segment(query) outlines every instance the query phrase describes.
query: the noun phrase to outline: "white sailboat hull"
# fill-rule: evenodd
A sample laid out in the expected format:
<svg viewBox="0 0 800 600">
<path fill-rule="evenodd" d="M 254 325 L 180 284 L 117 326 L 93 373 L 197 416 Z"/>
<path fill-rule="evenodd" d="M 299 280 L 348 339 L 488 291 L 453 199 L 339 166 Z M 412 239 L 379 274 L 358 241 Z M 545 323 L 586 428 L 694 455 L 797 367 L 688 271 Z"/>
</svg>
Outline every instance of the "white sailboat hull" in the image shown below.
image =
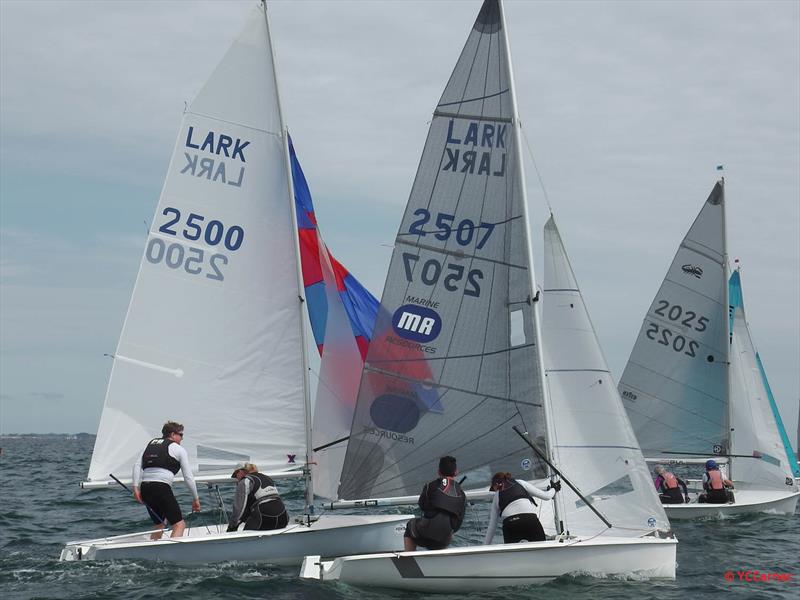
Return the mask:
<svg viewBox="0 0 800 600">
<path fill-rule="evenodd" d="M 759 513 L 780 514 L 794 514 L 800 493 L 795 491 L 784 492 L 780 491 L 742 490 L 734 490 L 735 502 L 726 504 L 704 504 L 693 502 L 689 504 L 664 505 L 664 509 L 670 521 L 703 518 L 723 518 L 736 515 Z"/>
<path fill-rule="evenodd" d="M 538 585 L 568 573 L 598 576 L 675 579 L 677 539 L 599 537 L 592 539 L 579 539 L 566 542 L 551 541 L 454 548 L 442 550 L 389 553 L 366 556 L 347 556 L 324 562 L 317 556 L 306 557 L 301 570 L 301 578 L 324 580 L 337 580 L 356 586 L 380 587 L 429 592 L 467 592 L 493 590 L 500 587 Z"/>
<path fill-rule="evenodd" d="M 308 525 L 294 523 L 283 529 L 268 531 L 246 531 L 225 533 L 225 525 L 204 526 L 188 528 L 183 537 L 171 539 L 166 536 L 160 541 L 149 540 L 151 531 L 68 543 L 61 553 L 60 561 L 133 559 L 172 562 L 215 562 L 230 561 L 263 562 L 278 565 L 299 565 L 306 555 L 313 552 L 330 558 L 353 552 L 365 553 L 386 552 L 402 548 L 405 525 L 412 515 L 341 515 L 329 516 L 325 515 Z"/>
</svg>

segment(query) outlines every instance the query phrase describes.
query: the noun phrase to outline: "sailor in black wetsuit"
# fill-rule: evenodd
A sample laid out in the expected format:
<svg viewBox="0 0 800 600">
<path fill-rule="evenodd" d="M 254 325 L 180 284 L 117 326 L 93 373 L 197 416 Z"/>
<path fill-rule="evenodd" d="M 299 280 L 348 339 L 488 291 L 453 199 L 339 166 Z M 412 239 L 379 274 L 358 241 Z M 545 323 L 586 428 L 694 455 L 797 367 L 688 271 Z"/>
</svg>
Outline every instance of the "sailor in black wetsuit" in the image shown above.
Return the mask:
<svg viewBox="0 0 800 600">
<path fill-rule="evenodd" d="M 466 496 L 454 478 L 457 473 L 456 458 L 449 456 L 440 458 L 438 472 L 439 478 L 425 484 L 418 502 L 422 512 L 422 517 L 413 519 L 408 522 L 404 536 L 404 547 L 406 551 L 416 550 L 419 545 L 431 550 L 445 549 L 449 544 L 453 534 L 460 528 L 464 518 L 466 503 Z"/>
<path fill-rule="evenodd" d="M 257 467 L 251 463 L 242 463 L 237 466 L 230 477 L 238 479 L 233 508 L 227 530 L 229 532 L 236 531 L 240 523 L 245 523 L 244 530 L 270 530 L 284 528 L 288 523 L 288 514 L 272 479 L 258 471 Z"/>
</svg>

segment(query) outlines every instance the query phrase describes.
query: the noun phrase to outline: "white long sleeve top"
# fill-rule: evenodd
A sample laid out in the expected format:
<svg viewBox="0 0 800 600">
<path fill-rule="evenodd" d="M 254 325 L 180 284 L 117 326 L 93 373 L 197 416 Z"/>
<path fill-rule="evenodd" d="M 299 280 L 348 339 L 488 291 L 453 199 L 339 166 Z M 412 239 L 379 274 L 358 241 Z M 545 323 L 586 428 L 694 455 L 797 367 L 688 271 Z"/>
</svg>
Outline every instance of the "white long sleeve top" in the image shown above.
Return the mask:
<svg viewBox="0 0 800 600">
<path fill-rule="evenodd" d="M 528 499 L 522 498 L 514 501 L 507 505 L 501 514 L 499 507 L 499 492 L 495 492 L 490 511 L 490 518 L 484 542 L 484 544 L 491 544 L 497 527 L 498 520 L 502 520 L 511 516 L 524 513 L 535 513 L 535 507 Z M 531 496 L 543 500 L 552 500 L 556 492 L 554 489 L 546 490 L 541 490 L 530 483 L 522 480 L 516 480 Z"/>
</svg>

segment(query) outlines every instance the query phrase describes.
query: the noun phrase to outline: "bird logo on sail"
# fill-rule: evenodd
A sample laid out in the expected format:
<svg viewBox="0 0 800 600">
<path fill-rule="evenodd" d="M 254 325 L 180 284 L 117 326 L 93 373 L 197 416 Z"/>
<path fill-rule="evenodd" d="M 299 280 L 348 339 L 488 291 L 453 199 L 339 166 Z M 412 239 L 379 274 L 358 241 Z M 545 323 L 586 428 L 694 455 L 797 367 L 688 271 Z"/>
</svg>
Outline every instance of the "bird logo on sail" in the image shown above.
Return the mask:
<svg viewBox="0 0 800 600">
<path fill-rule="evenodd" d="M 703 268 L 689 264 L 684 264 L 681 268 L 684 273 L 691 275 L 699 279 L 702 278 L 703 272 Z"/>
</svg>

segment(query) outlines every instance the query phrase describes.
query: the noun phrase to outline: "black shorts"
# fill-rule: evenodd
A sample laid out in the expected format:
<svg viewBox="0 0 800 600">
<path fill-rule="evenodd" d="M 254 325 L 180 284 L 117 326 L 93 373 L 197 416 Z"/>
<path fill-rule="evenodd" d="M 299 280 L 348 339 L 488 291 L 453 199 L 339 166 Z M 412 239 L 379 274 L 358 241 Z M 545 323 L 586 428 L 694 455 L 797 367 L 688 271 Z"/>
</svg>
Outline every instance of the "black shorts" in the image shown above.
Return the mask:
<svg viewBox="0 0 800 600">
<path fill-rule="evenodd" d="M 279 498 L 271 501 L 264 502 L 254 507 L 245 522 L 244 530 L 268 530 L 281 529 L 287 527 L 288 523 L 288 514 L 283 503 Z"/>
<path fill-rule="evenodd" d="M 523 541 L 533 542 L 536 541 L 544 541 L 546 538 L 543 528 L 536 514 L 530 513 L 522 513 L 508 517 L 503 520 L 502 528 L 504 537 L 504 543 L 517 543 Z"/>
<path fill-rule="evenodd" d="M 408 521 L 404 536 L 413 540 L 416 545 L 421 546 L 429 550 L 438 550 L 448 548 L 452 534 L 451 534 L 446 541 L 440 540 L 435 540 L 425 536 L 423 532 L 419 531 L 420 527 L 426 520 L 421 518 L 415 518 Z"/>
<path fill-rule="evenodd" d="M 182 514 L 177 501 L 170 485 L 165 483 L 157 482 L 143 482 L 140 488 L 142 499 L 154 524 L 161 524 L 165 522 L 173 525 L 183 520 Z"/>
</svg>

